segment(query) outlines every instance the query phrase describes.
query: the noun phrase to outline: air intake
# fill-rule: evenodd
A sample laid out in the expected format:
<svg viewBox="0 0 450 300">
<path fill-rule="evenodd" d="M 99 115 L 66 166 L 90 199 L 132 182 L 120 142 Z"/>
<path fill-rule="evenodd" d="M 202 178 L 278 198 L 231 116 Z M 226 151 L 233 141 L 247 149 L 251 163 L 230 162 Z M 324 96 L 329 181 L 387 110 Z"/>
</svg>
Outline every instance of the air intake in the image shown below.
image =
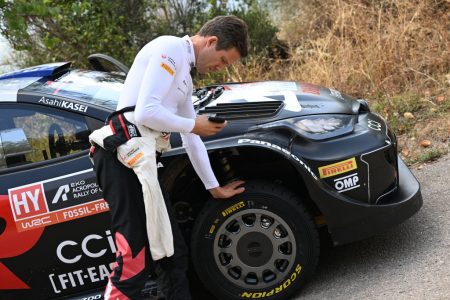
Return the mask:
<svg viewBox="0 0 450 300">
<path fill-rule="evenodd" d="M 234 119 L 265 118 L 275 116 L 279 112 L 283 105 L 283 101 L 273 100 L 275 101 L 244 102 L 240 103 L 219 103 L 215 106 L 206 107 L 202 109 L 198 112 L 200 114 L 213 115 L 229 120 Z"/>
</svg>

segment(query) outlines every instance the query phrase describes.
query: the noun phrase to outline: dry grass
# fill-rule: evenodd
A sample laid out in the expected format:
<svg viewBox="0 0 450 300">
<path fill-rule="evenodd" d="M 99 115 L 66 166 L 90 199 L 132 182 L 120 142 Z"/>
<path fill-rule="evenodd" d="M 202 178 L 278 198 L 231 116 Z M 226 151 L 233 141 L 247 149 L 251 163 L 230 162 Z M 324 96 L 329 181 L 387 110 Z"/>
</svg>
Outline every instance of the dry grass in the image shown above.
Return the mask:
<svg viewBox="0 0 450 300">
<path fill-rule="evenodd" d="M 329 1 L 319 1 L 313 6 L 310 1 L 293 1 L 286 9 L 299 13 L 297 18 L 289 17 L 285 19 L 294 21 L 284 21 L 279 24 L 282 29 L 280 36 L 290 44 L 290 60 L 271 60 L 258 57 L 251 59 L 246 66 L 242 66 L 236 70 L 236 75 L 244 79 L 278 78 L 304 81 L 333 87 L 351 94 L 372 95 L 391 95 L 413 90 L 418 91 L 425 88 L 442 89 L 449 86 L 445 83 L 450 67 L 450 2 L 429 0 L 417 1 L 394 0 L 390 1 L 333 0 Z"/>
<path fill-rule="evenodd" d="M 227 81 L 242 81 L 274 79 L 303 81 L 334 88 L 352 96 L 368 99 L 369 103 L 389 121 L 398 135 L 403 152 L 409 154 L 405 158 L 411 163 L 421 161 L 423 157 L 435 157 L 437 153 L 446 153 L 450 132 L 450 124 L 445 121 L 450 115 L 450 0 L 418 0 L 414 1 L 392 0 L 285 0 L 280 8 L 281 20 L 277 25 L 282 29 L 279 36 L 289 44 L 291 57 L 286 60 L 270 59 L 266 57 L 251 57 L 243 64 L 230 68 L 221 79 Z M 425 137 L 433 142 L 431 147 L 423 148 L 418 145 Z M 404 112 L 411 112 L 416 117 L 410 120 L 403 117 Z M 425 155 L 431 151 L 432 155 Z M 430 118 L 436 121 L 430 122 Z"/>
</svg>

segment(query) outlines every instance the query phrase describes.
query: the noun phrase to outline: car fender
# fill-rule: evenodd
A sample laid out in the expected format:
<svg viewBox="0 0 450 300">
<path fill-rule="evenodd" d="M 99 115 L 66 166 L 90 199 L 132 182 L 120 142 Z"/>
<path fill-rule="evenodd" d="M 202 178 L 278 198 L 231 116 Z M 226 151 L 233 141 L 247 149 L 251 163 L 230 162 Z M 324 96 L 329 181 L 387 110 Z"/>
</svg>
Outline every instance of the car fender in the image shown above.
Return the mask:
<svg viewBox="0 0 450 300">
<path fill-rule="evenodd" d="M 274 152 L 281 156 L 285 157 L 296 170 L 304 182 L 311 199 L 317 204 L 316 198 L 311 191 L 310 186 L 316 186 L 319 190 L 321 189 L 330 190 L 331 194 L 333 192 L 330 188 L 322 183 L 318 176 L 303 158 L 300 153 L 294 153 L 289 148 L 289 138 L 283 141 L 279 139 L 276 142 L 260 135 L 243 135 L 240 136 L 205 142 L 205 146 L 208 152 L 212 152 L 220 149 L 221 150 L 246 147 L 259 148 Z M 178 174 L 179 173 L 171 168 L 184 168 L 185 164 L 180 164 L 176 157 L 185 156 L 187 151 L 182 147 L 178 147 L 164 153 L 161 158 L 162 163 L 158 166 L 165 168 L 163 177 L 167 178 L 177 176 L 172 173 Z M 176 164 L 171 162 L 177 160 Z"/>
</svg>

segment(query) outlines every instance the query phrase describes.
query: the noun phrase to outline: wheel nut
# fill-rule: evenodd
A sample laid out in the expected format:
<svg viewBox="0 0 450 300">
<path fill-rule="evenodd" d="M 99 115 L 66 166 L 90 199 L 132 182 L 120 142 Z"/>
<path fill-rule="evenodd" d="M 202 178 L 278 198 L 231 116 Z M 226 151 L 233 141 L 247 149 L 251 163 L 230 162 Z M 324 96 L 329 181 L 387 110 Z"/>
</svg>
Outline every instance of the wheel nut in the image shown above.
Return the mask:
<svg viewBox="0 0 450 300">
<path fill-rule="evenodd" d="M 282 234 L 280 229 L 277 227 L 274 231 L 274 235 L 276 238 L 280 238 Z"/>
<path fill-rule="evenodd" d="M 261 226 L 266 229 L 271 225 L 271 224 L 270 220 L 266 218 L 262 218 L 261 221 Z"/>
</svg>

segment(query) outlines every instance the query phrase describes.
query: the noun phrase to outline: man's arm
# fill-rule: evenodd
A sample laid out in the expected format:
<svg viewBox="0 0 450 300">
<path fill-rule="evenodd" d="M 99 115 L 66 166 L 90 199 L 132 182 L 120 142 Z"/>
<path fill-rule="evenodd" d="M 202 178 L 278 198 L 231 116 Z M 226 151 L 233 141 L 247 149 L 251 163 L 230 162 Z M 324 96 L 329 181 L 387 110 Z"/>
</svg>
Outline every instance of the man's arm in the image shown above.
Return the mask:
<svg viewBox="0 0 450 300">
<path fill-rule="evenodd" d="M 199 176 L 206 188 L 211 193 L 214 198 L 229 198 L 244 191 L 244 187 L 238 187 L 245 182 L 241 181 L 233 182 L 221 187 L 218 182 L 212 170 L 206 148 L 203 142 L 196 133 L 182 133 L 181 135 L 184 147 L 185 147 L 192 164 L 196 172 Z M 213 131 L 216 133 L 222 129 L 226 124 L 218 124 L 221 126 L 217 127 L 217 123 L 209 122 L 206 116 L 198 116 L 197 118 L 191 101 L 187 100 L 180 106 L 178 111 L 180 115 L 190 118 L 195 118 L 195 124 L 193 132 L 206 133 Z M 211 134 L 203 134 L 207 136 Z"/>
</svg>

